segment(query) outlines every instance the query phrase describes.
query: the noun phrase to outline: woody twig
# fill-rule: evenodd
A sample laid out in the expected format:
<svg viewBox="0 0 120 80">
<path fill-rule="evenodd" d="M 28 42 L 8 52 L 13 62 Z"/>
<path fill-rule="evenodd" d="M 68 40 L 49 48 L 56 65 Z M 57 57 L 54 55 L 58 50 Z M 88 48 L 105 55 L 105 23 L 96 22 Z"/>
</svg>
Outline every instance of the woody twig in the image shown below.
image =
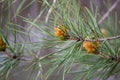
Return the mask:
<svg viewBox="0 0 120 80">
<path fill-rule="evenodd" d="M 94 42 L 99 41 L 100 42 L 105 41 L 118 39 L 120 38 L 120 35 L 116 35 L 118 36 L 108 37 L 104 38 L 92 39 L 85 39 L 81 37 L 79 38 L 69 38 L 69 40 L 84 41 Z"/>
</svg>

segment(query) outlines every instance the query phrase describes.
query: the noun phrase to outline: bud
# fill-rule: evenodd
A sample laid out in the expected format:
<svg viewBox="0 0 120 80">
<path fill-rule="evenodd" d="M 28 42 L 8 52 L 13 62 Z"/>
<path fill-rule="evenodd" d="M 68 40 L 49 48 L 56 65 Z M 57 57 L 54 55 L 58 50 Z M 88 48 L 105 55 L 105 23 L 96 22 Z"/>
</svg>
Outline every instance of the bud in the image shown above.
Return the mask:
<svg viewBox="0 0 120 80">
<path fill-rule="evenodd" d="M 0 39 L 0 51 L 5 51 L 6 49 L 6 44 L 3 40 L 1 36 Z"/>
<path fill-rule="evenodd" d="M 85 39 L 84 43 L 83 41 L 83 46 L 88 52 L 89 53 L 95 54 L 93 53 L 97 52 L 98 47 L 99 49 L 99 44 L 100 44 L 97 40 L 96 42 L 86 41 L 88 39 Z"/>
<path fill-rule="evenodd" d="M 108 31 L 104 28 L 101 29 L 102 34 L 106 37 L 108 36 Z"/>
<path fill-rule="evenodd" d="M 62 25 L 59 26 L 54 28 L 55 32 L 55 36 L 59 38 L 60 40 L 64 40 L 67 39 L 68 35 L 68 30 L 66 26 Z"/>
</svg>

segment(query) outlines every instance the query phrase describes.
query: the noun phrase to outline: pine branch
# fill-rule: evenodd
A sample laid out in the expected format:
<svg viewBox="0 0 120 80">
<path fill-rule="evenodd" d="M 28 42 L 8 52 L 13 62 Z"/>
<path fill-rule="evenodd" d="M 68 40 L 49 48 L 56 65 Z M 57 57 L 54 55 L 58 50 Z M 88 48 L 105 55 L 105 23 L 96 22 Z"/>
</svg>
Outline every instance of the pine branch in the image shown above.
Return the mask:
<svg viewBox="0 0 120 80">
<path fill-rule="evenodd" d="M 112 56 L 99 52 L 97 54 L 102 57 L 106 59 L 111 59 L 109 60 L 120 62 L 120 57 L 114 56 Z"/>
<path fill-rule="evenodd" d="M 81 38 L 83 37 L 77 38 L 70 38 L 69 40 L 82 41 L 96 42 L 98 41 L 99 42 L 110 40 L 119 39 L 120 37 L 120 35 L 117 36 L 104 38 L 95 39 L 91 40 L 93 39 L 86 39 L 88 40 Z M 100 56 L 106 59 L 110 59 L 111 60 L 120 62 L 120 57 L 116 57 L 105 54 L 98 51 L 95 53 L 95 54 Z"/>
<path fill-rule="evenodd" d="M 119 39 L 120 37 L 120 35 L 112 37 L 103 38 L 92 40 L 86 40 L 84 41 L 89 41 L 94 42 L 99 41 L 100 42 L 110 40 Z"/>
<path fill-rule="evenodd" d="M 9 53 L 6 51 L 4 51 L 4 55 L 5 54 L 10 58 L 20 60 L 20 57 L 16 55 L 13 55 Z"/>
<path fill-rule="evenodd" d="M 92 39 L 85 39 L 81 37 L 79 38 L 69 38 L 69 40 L 84 41 L 87 41 L 94 42 L 98 41 L 99 42 L 110 40 L 119 39 L 120 37 L 120 35 L 116 35 L 118 36 L 104 38 Z"/>
</svg>

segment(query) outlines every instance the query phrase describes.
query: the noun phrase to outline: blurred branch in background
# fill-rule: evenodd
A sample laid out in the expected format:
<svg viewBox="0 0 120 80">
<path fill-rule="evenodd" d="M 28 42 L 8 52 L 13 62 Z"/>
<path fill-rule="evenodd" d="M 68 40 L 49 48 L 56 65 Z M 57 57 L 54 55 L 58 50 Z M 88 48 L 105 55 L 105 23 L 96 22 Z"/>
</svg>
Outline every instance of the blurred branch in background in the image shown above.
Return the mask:
<svg viewBox="0 0 120 80">
<path fill-rule="evenodd" d="M 118 4 L 119 4 L 120 0 L 116 0 L 115 2 L 109 9 L 103 16 L 99 21 L 98 23 L 100 24 L 109 16 L 110 12 L 111 12 L 115 9 Z"/>
</svg>

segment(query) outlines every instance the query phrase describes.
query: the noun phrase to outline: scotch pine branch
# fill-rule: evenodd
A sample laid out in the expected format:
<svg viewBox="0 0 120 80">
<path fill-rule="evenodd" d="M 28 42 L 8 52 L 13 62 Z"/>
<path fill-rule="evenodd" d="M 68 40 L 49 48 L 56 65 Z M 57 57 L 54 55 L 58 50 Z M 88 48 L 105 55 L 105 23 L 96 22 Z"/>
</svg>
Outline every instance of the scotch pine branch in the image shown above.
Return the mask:
<svg viewBox="0 0 120 80">
<path fill-rule="evenodd" d="M 81 38 L 83 37 L 77 38 L 69 38 L 69 40 L 70 40 L 83 41 L 87 41 L 94 42 L 99 41 L 100 42 L 110 40 L 119 39 L 120 37 L 120 35 L 116 35 L 118 36 L 104 38 L 92 39 L 86 39 L 88 40 Z"/>
<path fill-rule="evenodd" d="M 104 54 L 100 52 L 99 52 L 98 56 L 99 55 L 104 58 L 107 59 L 111 59 L 109 60 L 120 62 L 120 57 L 107 55 L 108 54 Z"/>
<path fill-rule="evenodd" d="M 81 41 L 87 41 L 94 42 L 99 41 L 100 42 L 104 41 L 111 40 L 119 39 L 120 37 L 120 35 L 117 36 L 104 38 L 94 39 L 93 40 L 91 39 L 87 40 L 82 38 L 83 37 L 75 38 L 70 38 L 70 40 Z M 110 59 L 111 60 L 120 62 L 120 57 L 116 57 L 105 54 L 104 54 L 100 52 L 96 52 L 95 54 L 100 56 L 106 59 Z"/>
<path fill-rule="evenodd" d="M 11 54 L 6 51 L 3 52 L 10 58 L 20 60 L 20 57 L 16 55 L 13 55 Z"/>
<path fill-rule="evenodd" d="M 110 8 L 103 16 L 99 21 L 98 24 L 100 24 L 109 16 L 110 12 L 112 12 L 116 7 L 120 1 L 120 0 L 116 0 L 115 2 Z"/>
<path fill-rule="evenodd" d="M 89 40 L 85 40 L 88 41 L 94 42 L 99 41 L 100 42 L 110 40 L 119 39 L 120 37 L 120 35 L 117 36 L 111 37 L 110 37 L 97 39 Z"/>
</svg>

